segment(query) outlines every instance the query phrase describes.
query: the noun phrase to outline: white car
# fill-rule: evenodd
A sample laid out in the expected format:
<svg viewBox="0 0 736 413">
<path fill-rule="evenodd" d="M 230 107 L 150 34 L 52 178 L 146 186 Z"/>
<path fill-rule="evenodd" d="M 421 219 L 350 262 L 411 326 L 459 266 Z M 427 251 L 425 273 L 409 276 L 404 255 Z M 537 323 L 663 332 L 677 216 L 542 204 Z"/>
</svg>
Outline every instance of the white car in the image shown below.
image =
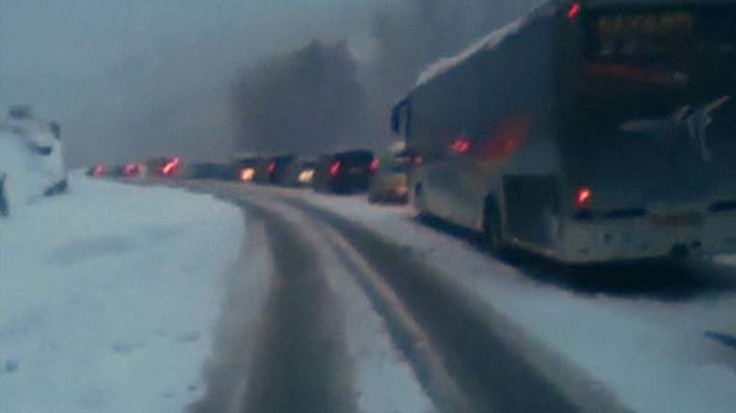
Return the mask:
<svg viewBox="0 0 736 413">
<path fill-rule="evenodd" d="M 17 107 L 10 110 L 9 116 L 0 122 L 0 216 L 9 214 L 10 210 L 34 202 L 40 198 L 65 192 L 67 185 L 67 175 L 64 167 L 59 125 L 54 122 L 44 122 L 33 117 L 30 110 L 24 107 Z"/>
</svg>

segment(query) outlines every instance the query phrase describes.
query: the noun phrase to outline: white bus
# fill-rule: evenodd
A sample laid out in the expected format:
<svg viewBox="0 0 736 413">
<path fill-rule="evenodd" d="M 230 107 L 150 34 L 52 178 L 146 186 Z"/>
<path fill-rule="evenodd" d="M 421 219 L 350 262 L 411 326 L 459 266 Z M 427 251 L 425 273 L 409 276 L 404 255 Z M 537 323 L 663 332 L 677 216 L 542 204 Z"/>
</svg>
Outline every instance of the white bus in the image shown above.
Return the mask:
<svg viewBox="0 0 736 413">
<path fill-rule="evenodd" d="M 420 214 L 431 215 L 483 233 L 493 251 L 511 245 L 567 263 L 589 263 L 691 254 L 697 256 L 736 252 L 736 5 L 734 1 L 589 0 L 585 1 L 549 1 L 509 26 L 494 33 L 456 57 L 440 61 L 423 73 L 414 89 L 392 111 L 392 128 L 406 139 L 409 148 L 423 162 L 413 171 L 410 184 L 414 206 Z"/>
</svg>

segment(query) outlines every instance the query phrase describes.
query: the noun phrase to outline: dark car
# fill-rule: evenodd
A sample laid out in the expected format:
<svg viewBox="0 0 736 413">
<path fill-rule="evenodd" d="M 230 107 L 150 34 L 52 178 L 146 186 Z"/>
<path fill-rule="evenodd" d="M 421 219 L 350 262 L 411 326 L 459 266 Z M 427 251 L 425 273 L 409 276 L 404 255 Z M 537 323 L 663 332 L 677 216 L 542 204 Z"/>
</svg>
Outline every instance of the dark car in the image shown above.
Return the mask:
<svg viewBox="0 0 736 413">
<path fill-rule="evenodd" d="M 239 168 L 232 164 L 209 162 L 201 162 L 199 163 L 193 163 L 185 166 L 183 174 L 187 179 L 207 179 L 233 181 L 239 179 Z"/>
<path fill-rule="evenodd" d="M 371 179 L 368 201 L 372 203 L 406 203 L 409 197 L 408 184 L 408 173 L 417 163 L 417 159 L 414 154 L 406 150 L 403 142 L 399 142 L 391 146 L 388 152 L 374 161 L 374 172 Z"/>
<path fill-rule="evenodd" d="M 178 176 L 181 170 L 181 158 L 174 156 L 176 157 L 161 157 L 150 160 L 146 163 L 147 170 L 150 176 L 170 178 L 173 177 Z"/>
<path fill-rule="evenodd" d="M 250 183 L 255 181 L 256 171 L 261 164 L 263 163 L 263 159 L 259 157 L 241 157 L 234 159 L 232 164 L 236 174 L 237 178 L 240 182 L 246 183 Z"/>
<path fill-rule="evenodd" d="M 293 187 L 308 187 L 313 185 L 316 166 L 317 166 L 317 161 L 313 159 L 309 159 L 299 158 L 285 167 L 282 185 Z"/>
<path fill-rule="evenodd" d="M 320 192 L 341 193 L 351 193 L 364 192 L 369 189 L 371 175 L 373 171 L 374 161 L 374 156 L 372 152 L 365 150 L 356 150 L 326 155 L 319 159 L 315 172 L 314 181 L 315 190 Z"/>
<path fill-rule="evenodd" d="M 288 166 L 297 160 L 297 157 L 293 155 L 284 155 L 280 156 L 276 156 L 264 159 L 256 165 L 254 182 L 264 184 L 284 185 L 286 176 L 285 172 Z"/>
</svg>

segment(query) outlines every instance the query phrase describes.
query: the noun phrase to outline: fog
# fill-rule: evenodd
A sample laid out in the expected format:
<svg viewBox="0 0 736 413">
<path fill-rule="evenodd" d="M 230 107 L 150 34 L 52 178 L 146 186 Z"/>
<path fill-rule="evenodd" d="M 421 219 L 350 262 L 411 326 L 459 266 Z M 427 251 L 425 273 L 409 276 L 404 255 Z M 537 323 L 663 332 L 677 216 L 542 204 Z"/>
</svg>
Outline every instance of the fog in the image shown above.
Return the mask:
<svg viewBox="0 0 736 413">
<path fill-rule="evenodd" d="M 456 52 L 484 33 L 520 15 L 532 1 L 350 0 L 220 0 L 216 2 L 200 0 L 67 0 L 60 2 L 49 0 L 0 0 L 0 107 L 15 103 L 31 104 L 39 116 L 58 120 L 64 129 L 67 161 L 74 167 L 99 161 L 112 162 L 175 153 L 191 159 L 222 159 L 230 154 L 234 145 L 242 149 L 265 150 L 302 150 L 307 146 L 313 153 L 339 146 L 361 145 L 377 148 L 389 139 L 386 119 L 391 103 L 409 88 L 422 67 L 436 58 Z M 357 87 L 355 105 L 322 106 L 330 116 L 309 134 L 295 137 L 288 127 L 282 136 L 274 136 L 246 122 L 253 112 L 242 112 L 242 87 L 247 77 L 265 66 L 290 65 L 311 46 L 334 52 L 344 64 L 332 67 L 332 83 Z M 281 118 L 283 125 L 299 126 L 299 116 Z M 256 105 L 251 107 L 255 112 L 274 113 Z M 335 107 L 350 110 L 338 113 Z"/>
</svg>

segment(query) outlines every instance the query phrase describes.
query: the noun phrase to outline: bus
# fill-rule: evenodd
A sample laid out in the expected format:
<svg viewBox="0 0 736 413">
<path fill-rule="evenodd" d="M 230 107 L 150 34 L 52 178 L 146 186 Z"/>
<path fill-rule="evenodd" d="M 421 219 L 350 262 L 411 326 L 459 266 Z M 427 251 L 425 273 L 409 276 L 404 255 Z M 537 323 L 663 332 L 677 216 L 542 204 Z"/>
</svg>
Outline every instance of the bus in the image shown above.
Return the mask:
<svg viewBox="0 0 736 413">
<path fill-rule="evenodd" d="M 567 263 L 590 263 L 688 255 L 701 256 L 736 252 L 736 35 L 736 1 L 710 0 L 592 0 L 584 1 L 548 1 L 505 28 L 496 31 L 457 56 L 441 60 L 423 72 L 414 88 L 392 109 L 391 130 L 403 137 L 419 163 L 410 175 L 410 188 L 414 207 L 420 215 L 432 216 L 480 232 L 493 252 L 512 246 Z"/>
</svg>

